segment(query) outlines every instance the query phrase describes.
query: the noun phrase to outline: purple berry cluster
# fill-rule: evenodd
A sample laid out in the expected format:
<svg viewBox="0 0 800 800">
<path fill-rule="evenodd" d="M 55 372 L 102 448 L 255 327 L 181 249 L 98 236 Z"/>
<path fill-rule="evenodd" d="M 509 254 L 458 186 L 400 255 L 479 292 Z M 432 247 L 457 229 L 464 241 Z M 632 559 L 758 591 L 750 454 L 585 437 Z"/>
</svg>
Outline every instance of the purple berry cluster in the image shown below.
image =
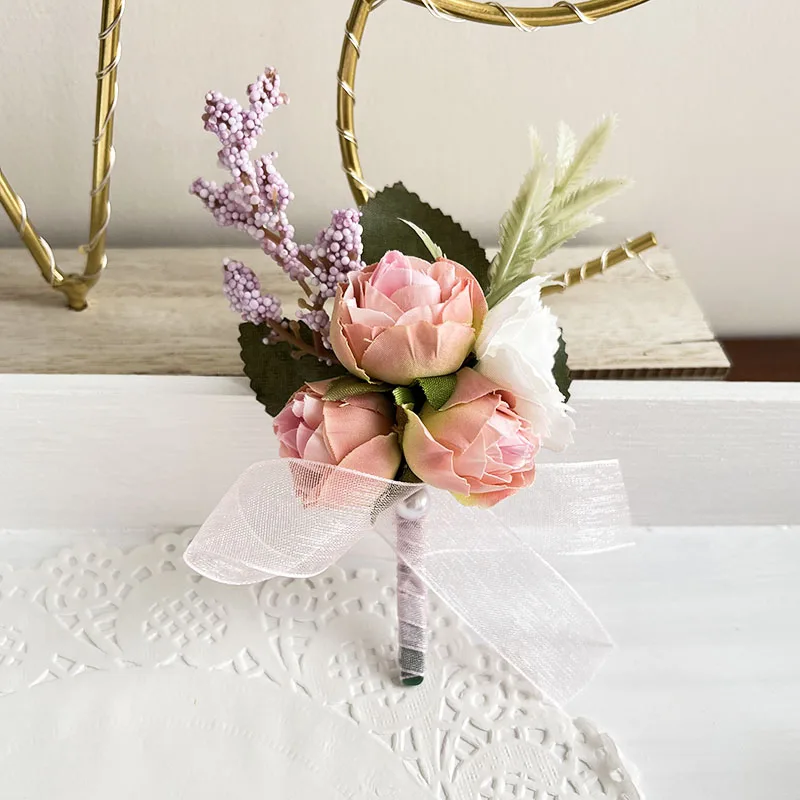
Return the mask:
<svg viewBox="0 0 800 800">
<path fill-rule="evenodd" d="M 232 180 L 220 185 L 200 177 L 190 186 L 190 193 L 198 197 L 220 226 L 237 228 L 251 236 L 291 279 L 299 283 L 306 295 L 297 314 L 298 321 L 308 327 L 324 350 L 317 354 L 324 359 L 330 359 L 330 317 L 323 307 L 350 271 L 363 269 L 360 212 L 354 209 L 334 211 L 329 226 L 319 233 L 312 245 L 299 245 L 295 240 L 295 230 L 288 220 L 287 209 L 294 196 L 274 164 L 278 154 L 273 152 L 252 160 L 249 155 L 263 131 L 264 120 L 279 106 L 288 103 L 288 97 L 280 91 L 280 78 L 275 70 L 268 68 L 248 89 L 249 107 L 245 107 L 215 91 L 206 94 L 203 118 L 205 129 L 217 136 L 222 146 L 218 154 L 220 165 L 229 171 Z M 248 322 L 283 321 L 280 303 L 270 294 L 261 294 L 259 282 L 252 271 L 240 262 L 225 260 L 224 265 L 224 290 L 233 308 Z"/>
<path fill-rule="evenodd" d="M 356 208 L 333 211 L 331 224 L 318 234 L 313 245 L 304 245 L 301 249 L 316 265 L 313 271 L 319 293 L 327 298 L 335 296 L 337 286 L 344 280 L 350 271 L 362 269 L 364 265 L 361 259 L 363 249 L 361 240 L 362 228 L 360 222 L 361 214 Z"/>
<path fill-rule="evenodd" d="M 269 293 L 262 294 L 259 281 L 255 274 L 246 266 L 242 262 L 225 258 L 223 262 L 224 279 L 223 288 L 224 293 L 230 303 L 231 309 L 240 314 L 244 321 L 256 324 L 260 324 L 270 320 L 281 322 L 283 317 L 280 301 L 273 295 Z"/>
</svg>

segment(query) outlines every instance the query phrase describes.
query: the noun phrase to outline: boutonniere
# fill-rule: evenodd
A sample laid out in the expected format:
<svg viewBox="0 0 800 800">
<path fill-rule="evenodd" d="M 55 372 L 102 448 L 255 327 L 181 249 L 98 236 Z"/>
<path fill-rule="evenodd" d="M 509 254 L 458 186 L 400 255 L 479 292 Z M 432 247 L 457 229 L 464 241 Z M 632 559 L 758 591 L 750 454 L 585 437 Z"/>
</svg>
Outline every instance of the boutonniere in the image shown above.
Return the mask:
<svg viewBox="0 0 800 800">
<path fill-rule="evenodd" d="M 574 471 L 552 472 L 540 481 L 536 461 L 540 448 L 562 450 L 574 439 L 566 349 L 557 321 L 540 297 L 550 278 L 537 272 L 540 260 L 599 220 L 594 207 L 625 186 L 625 180 L 588 178 L 612 130 L 613 119 L 603 119 L 581 143 L 562 125 L 552 170 L 536 135 L 532 133 L 532 162 L 512 204 L 499 223 L 499 249 L 491 262 L 473 235 L 399 183 L 380 191 L 359 209 L 337 210 L 312 243 L 299 244 L 287 213 L 294 196 L 276 166 L 276 153 L 251 156 L 269 113 L 287 102 L 275 70 L 267 70 L 249 89 L 245 107 L 213 91 L 206 96 L 204 124 L 220 140 L 219 162 L 231 176 L 222 186 L 200 178 L 190 188 L 222 226 L 235 227 L 252 237 L 298 289 L 298 305 L 291 316 L 248 266 L 228 259 L 223 263 L 223 288 L 232 308 L 241 315 L 240 340 L 244 370 L 257 397 L 271 415 L 282 462 L 268 462 L 246 473 L 205 526 L 187 554 L 191 565 L 209 576 L 238 583 L 280 574 L 299 578 L 325 568 L 368 528 L 380 530 L 399 552 L 398 605 L 402 678 L 417 683 L 424 671 L 426 587 L 432 586 L 507 656 L 512 632 L 490 632 L 481 617 L 504 593 L 487 571 L 501 562 L 524 610 L 524 590 L 540 608 L 519 612 L 536 617 L 551 600 L 556 617 L 574 615 L 557 596 L 562 579 L 554 572 L 531 587 L 524 568 L 541 573 L 541 554 L 520 545 L 515 525 L 505 523 L 499 509 L 523 488 L 545 483 L 526 521 L 538 530 L 565 537 L 572 518 L 554 520 L 548 501 L 564 509 L 563 491 L 573 492 L 574 523 L 604 530 L 604 547 L 624 508 L 618 473 L 607 465 L 584 465 L 589 483 L 574 480 Z M 515 662 L 555 698 L 570 693 L 580 678 L 555 679 L 525 656 Z M 566 654 L 564 641 L 553 651 L 563 663 L 587 657 L 584 649 Z M 577 511 L 600 497 L 610 500 L 594 518 Z M 531 619 L 520 622 L 518 634 L 538 637 Z M 490 542 L 492 556 L 480 556 L 481 541 Z M 474 517 L 478 509 L 499 508 L 489 517 Z M 445 549 L 459 580 L 449 579 Z"/>
</svg>

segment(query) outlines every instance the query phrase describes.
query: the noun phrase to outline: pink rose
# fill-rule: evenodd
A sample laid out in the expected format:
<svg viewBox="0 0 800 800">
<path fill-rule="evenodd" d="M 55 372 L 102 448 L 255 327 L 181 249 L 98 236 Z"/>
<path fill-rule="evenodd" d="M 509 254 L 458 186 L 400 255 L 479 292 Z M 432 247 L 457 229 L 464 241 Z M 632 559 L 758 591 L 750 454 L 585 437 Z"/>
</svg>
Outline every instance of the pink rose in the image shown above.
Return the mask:
<svg viewBox="0 0 800 800">
<path fill-rule="evenodd" d="M 349 274 L 347 283 L 340 287 L 336 297 L 331 328 L 331 343 L 336 356 L 350 372 L 361 378 L 407 386 L 416 378 L 449 374 L 459 369 L 472 349 L 479 329 L 487 312 L 487 305 L 482 290 L 473 275 L 464 266 L 442 258 L 434 264 L 390 250 L 379 263 Z"/>
<path fill-rule="evenodd" d="M 409 467 L 423 481 L 435 487 L 451 491 L 463 501 L 488 508 L 533 482 L 535 472 L 534 459 L 540 446 L 539 438 L 533 433 L 530 423 L 515 412 L 516 397 L 469 368 L 458 371 L 456 387 L 451 397 L 438 412 L 426 403 L 418 417 L 414 412 L 407 412 L 407 421 L 403 435 L 403 448 Z"/>
<path fill-rule="evenodd" d="M 279 453 L 280 457 L 297 458 L 338 466 L 388 479 L 394 478 L 401 463 L 401 452 L 395 426 L 394 406 L 384 394 L 370 393 L 351 397 L 341 401 L 322 400 L 331 380 L 307 384 L 294 394 L 282 411 L 275 418 L 273 428 L 279 440 Z"/>
</svg>

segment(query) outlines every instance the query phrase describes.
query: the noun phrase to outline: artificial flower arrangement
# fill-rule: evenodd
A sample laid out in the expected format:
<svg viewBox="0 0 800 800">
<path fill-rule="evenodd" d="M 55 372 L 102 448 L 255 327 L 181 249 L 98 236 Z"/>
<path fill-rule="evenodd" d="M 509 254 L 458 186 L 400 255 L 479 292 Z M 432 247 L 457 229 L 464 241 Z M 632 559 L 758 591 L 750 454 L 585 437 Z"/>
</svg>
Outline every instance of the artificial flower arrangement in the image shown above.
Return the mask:
<svg viewBox="0 0 800 800">
<path fill-rule="evenodd" d="M 464 505 L 490 508 L 534 483 L 539 448 L 562 450 L 573 440 L 574 423 L 569 406 L 569 372 L 564 341 L 554 315 L 541 303 L 540 292 L 549 277 L 535 273 L 538 261 L 599 220 L 591 209 L 626 185 L 624 180 L 587 178 L 613 128 L 613 119 L 603 119 L 581 144 L 564 124 L 560 127 L 554 168 L 551 172 L 537 135 L 532 135 L 533 161 L 511 206 L 500 221 L 499 250 L 491 261 L 475 239 L 452 219 L 397 183 L 377 193 L 361 208 L 334 211 L 329 225 L 309 244 L 298 244 L 286 211 L 294 197 L 275 165 L 276 153 L 250 158 L 268 114 L 288 101 L 276 72 L 269 68 L 248 89 L 247 107 L 212 91 L 205 98 L 204 128 L 220 140 L 219 163 L 230 172 L 230 180 L 222 185 L 200 178 L 190 188 L 220 224 L 246 231 L 297 286 L 301 296 L 294 317 L 287 316 L 278 297 L 262 290 L 254 272 L 240 261 L 224 260 L 224 291 L 233 309 L 241 315 L 240 340 L 244 370 L 258 399 L 273 418 L 280 456 L 292 461 L 295 493 L 302 465 L 324 465 L 341 473 L 373 476 L 388 485 L 411 485 L 406 501 L 424 485 L 446 491 Z M 348 504 L 347 489 L 337 495 L 303 494 L 305 506 L 322 503 L 330 510 Z M 421 670 L 405 669 L 404 677 L 421 678 Z"/>
</svg>

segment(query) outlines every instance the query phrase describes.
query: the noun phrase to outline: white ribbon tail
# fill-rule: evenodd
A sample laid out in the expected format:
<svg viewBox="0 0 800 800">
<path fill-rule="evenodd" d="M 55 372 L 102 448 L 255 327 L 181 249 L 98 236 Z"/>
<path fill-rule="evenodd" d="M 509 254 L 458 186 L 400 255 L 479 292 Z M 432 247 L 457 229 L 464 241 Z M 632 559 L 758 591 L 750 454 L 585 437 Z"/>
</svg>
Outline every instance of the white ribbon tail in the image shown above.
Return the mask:
<svg viewBox="0 0 800 800">
<path fill-rule="evenodd" d="M 617 546 L 627 520 L 627 505 L 617 462 L 540 466 L 533 487 L 516 495 L 513 507 L 499 514 L 461 505 L 446 492 L 432 492 L 423 538 L 398 542 L 397 504 L 419 490 L 419 485 L 398 483 L 327 465 L 288 459 L 255 464 L 241 476 L 201 528 L 185 554 L 186 562 L 201 575 L 228 584 L 254 583 L 273 576 L 306 577 L 320 573 L 341 557 L 372 526 L 391 543 L 414 573 L 470 626 L 552 701 L 563 703 L 587 685 L 609 652 L 612 641 L 600 622 L 570 584 L 528 543 L 535 540 L 551 553 L 587 552 Z M 507 523 L 508 519 L 523 518 L 523 538 Z"/>
</svg>

